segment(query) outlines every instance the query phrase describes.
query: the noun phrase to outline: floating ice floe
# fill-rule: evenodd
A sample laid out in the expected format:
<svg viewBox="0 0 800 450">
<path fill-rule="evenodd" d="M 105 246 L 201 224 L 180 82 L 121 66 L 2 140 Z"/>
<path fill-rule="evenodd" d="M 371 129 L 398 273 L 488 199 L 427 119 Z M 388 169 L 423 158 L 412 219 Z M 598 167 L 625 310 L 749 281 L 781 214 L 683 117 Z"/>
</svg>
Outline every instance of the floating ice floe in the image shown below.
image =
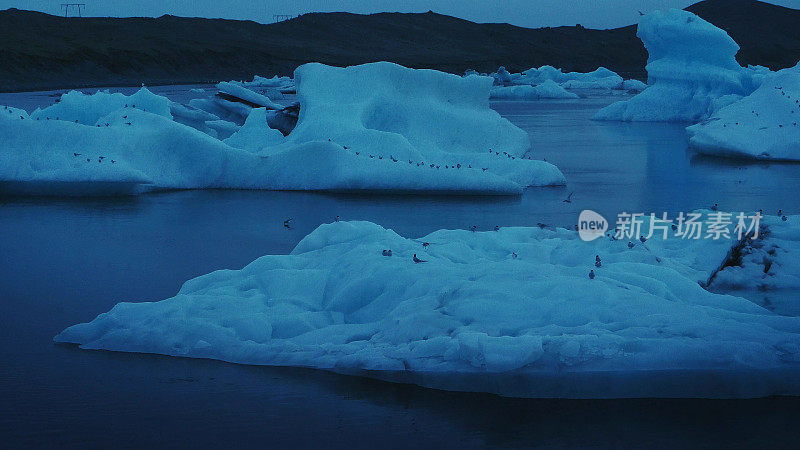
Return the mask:
<svg viewBox="0 0 800 450">
<path fill-rule="evenodd" d="M 490 97 L 494 99 L 538 100 L 541 99 L 559 99 L 557 98 L 567 99 L 578 98 L 577 94 L 568 91 L 552 80 L 547 80 L 535 86 L 530 85 L 496 86 L 491 89 Z"/>
<path fill-rule="evenodd" d="M 666 12 L 657 11 L 645 16 L 639 24 L 637 36 L 643 41 L 649 55 L 647 65 L 649 87 L 631 99 L 612 104 L 602 109 L 596 115 L 594 119 L 634 121 L 677 121 L 696 122 L 706 118 L 718 108 L 749 94 L 757 88 L 768 70 L 758 67 L 742 68 L 734 57 L 740 48 L 727 33 L 688 11 L 672 9 Z"/>
<path fill-rule="evenodd" d="M 237 84 L 221 84 L 221 89 L 248 98 L 244 103 L 223 98 L 195 99 L 186 107 L 154 94 L 144 88 L 130 96 L 102 92 L 91 96 L 75 92 L 67 94 L 59 103 L 30 115 L 7 108 L 0 116 L 0 193 L 74 195 L 130 194 L 154 190 L 213 188 L 348 191 L 433 192 L 463 194 L 518 194 L 527 186 L 564 184 L 563 174 L 552 164 L 522 158 L 530 146 L 529 135 L 489 108 L 490 78 L 464 78 L 428 70 L 414 70 L 386 63 L 339 69 L 316 64 L 300 67 L 299 97 L 302 105 L 297 126 L 287 139 L 270 125 L 280 126 L 277 114 L 257 105 L 271 101 Z"/>
<path fill-rule="evenodd" d="M 221 270 L 186 282 L 175 297 L 155 303 L 121 303 L 90 322 L 72 326 L 55 337 L 56 342 L 78 343 L 82 348 L 208 358 L 246 364 L 311 367 L 448 389 L 489 392 L 524 397 L 743 397 L 800 393 L 800 318 L 778 316 L 742 298 L 711 293 L 701 287 L 718 269 L 736 242 L 731 240 L 650 239 L 646 242 L 604 239 L 584 243 L 574 231 L 546 227 L 508 228 L 486 232 L 441 230 L 419 239 L 409 239 L 369 222 L 345 222 L 323 225 L 302 240 L 290 255 L 263 256 L 241 270 Z"/>
<path fill-rule="evenodd" d="M 690 146 L 699 153 L 736 157 L 770 160 L 789 160 L 800 161 L 800 64 L 796 67 L 780 71 L 766 79 L 760 88 L 748 96 L 720 109 L 707 120 L 687 128 L 690 138 Z"/>
<path fill-rule="evenodd" d="M 275 89 L 282 93 L 295 93 L 295 87 L 294 80 L 290 77 L 285 76 L 281 77 L 276 75 L 271 78 L 267 78 L 256 75 L 252 81 L 248 82 L 243 82 L 242 85 L 248 88 L 260 88 Z"/>
<path fill-rule="evenodd" d="M 631 90 L 640 91 L 648 86 L 637 80 L 625 80 L 613 71 L 602 67 L 588 73 L 574 72 L 565 73 L 560 69 L 547 65 L 539 68 L 532 68 L 521 73 L 510 74 L 504 67 L 500 67 L 496 73 L 491 74 L 495 81 L 495 85 L 500 86 L 494 92 L 518 93 L 522 95 L 533 92 L 529 89 L 502 90 L 501 87 L 522 86 L 533 86 L 537 87 L 545 84 L 547 89 L 543 89 L 538 97 L 530 94 L 523 98 L 568 98 L 563 95 L 564 89 L 579 90 Z M 560 86 L 562 90 L 552 88 L 553 84 Z M 510 98 L 508 94 L 504 98 Z"/>
</svg>

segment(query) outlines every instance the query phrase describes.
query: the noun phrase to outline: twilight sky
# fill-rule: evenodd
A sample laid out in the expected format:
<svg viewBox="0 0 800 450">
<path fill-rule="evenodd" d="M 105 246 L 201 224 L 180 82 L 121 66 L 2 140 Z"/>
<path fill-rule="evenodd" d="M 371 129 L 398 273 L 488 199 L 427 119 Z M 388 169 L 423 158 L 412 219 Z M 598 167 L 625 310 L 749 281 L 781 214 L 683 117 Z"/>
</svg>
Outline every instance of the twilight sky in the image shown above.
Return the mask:
<svg viewBox="0 0 800 450">
<path fill-rule="evenodd" d="M 248 19 L 266 23 L 271 22 L 274 14 L 296 14 L 310 12 L 344 11 L 366 13 L 387 11 L 420 12 L 430 10 L 479 22 L 507 22 L 521 26 L 533 27 L 581 24 L 590 28 L 607 28 L 627 25 L 638 22 L 638 11 L 647 12 L 658 9 L 686 7 L 697 0 L 0 0 L 0 9 L 15 8 L 36 10 L 54 14 L 62 14 L 60 4 L 68 1 L 86 3 L 85 15 L 96 16 L 157 16 L 168 14 L 181 16 L 241 19 Z M 800 0 L 770 0 L 769 3 L 800 9 Z"/>
</svg>

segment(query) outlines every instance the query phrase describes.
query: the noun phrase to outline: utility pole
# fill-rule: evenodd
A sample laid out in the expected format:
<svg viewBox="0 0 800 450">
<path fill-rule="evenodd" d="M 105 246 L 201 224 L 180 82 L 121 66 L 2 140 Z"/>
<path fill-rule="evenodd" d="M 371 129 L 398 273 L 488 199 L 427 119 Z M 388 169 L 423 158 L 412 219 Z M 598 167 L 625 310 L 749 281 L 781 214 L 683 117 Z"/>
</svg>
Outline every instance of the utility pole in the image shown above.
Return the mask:
<svg viewBox="0 0 800 450">
<path fill-rule="evenodd" d="M 61 3 L 61 7 L 64 11 L 64 17 L 69 17 L 69 13 L 70 9 L 77 10 L 77 17 L 82 17 L 82 9 L 85 9 L 85 3 Z"/>
</svg>

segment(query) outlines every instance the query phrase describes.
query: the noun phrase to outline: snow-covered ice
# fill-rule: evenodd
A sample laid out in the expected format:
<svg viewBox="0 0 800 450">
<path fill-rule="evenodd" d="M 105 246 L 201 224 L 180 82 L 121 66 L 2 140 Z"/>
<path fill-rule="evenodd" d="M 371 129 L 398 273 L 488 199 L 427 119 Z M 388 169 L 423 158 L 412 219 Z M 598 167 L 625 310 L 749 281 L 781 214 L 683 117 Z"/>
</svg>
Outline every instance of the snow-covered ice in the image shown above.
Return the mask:
<svg viewBox="0 0 800 450">
<path fill-rule="evenodd" d="M 763 235 L 758 239 L 746 241 L 723 269 L 716 273 L 711 284 L 714 289 L 740 292 L 769 308 L 781 313 L 800 316 L 800 266 L 797 262 L 800 254 L 800 215 L 782 215 L 778 216 L 765 216 L 762 220 Z"/>
<path fill-rule="evenodd" d="M 800 64 L 796 67 L 782 70 L 767 78 L 760 88 L 748 96 L 720 109 L 707 120 L 687 128 L 690 138 L 690 146 L 698 152 L 707 154 L 770 160 L 789 160 L 800 161 L 800 81 Z"/>
<path fill-rule="evenodd" d="M 83 348 L 209 358 L 245 364 L 304 366 L 367 375 L 447 389 L 485 391 L 517 396 L 570 397 L 706 396 L 726 397 L 800 393 L 800 318 L 776 315 L 742 298 L 711 293 L 700 287 L 727 257 L 733 240 L 652 239 L 629 248 L 625 240 L 599 239 L 589 243 L 578 240 L 577 232 L 550 228 L 503 228 L 498 231 L 441 230 L 419 239 L 409 239 L 369 222 L 342 222 L 323 225 L 303 239 L 289 255 L 266 255 L 240 270 L 222 270 L 188 281 L 174 298 L 152 303 L 121 303 L 88 323 L 72 326 L 55 337 L 56 342 L 78 343 Z M 602 259 L 602 267 L 594 267 L 596 254 Z M 590 268 L 598 275 L 589 279 Z"/>
<path fill-rule="evenodd" d="M 643 42 L 649 54 L 647 65 L 649 87 L 633 98 L 612 104 L 600 110 L 594 118 L 601 120 L 697 122 L 708 117 L 717 108 L 749 94 L 758 87 L 765 74 L 764 68 L 756 67 L 742 68 L 734 58 L 740 47 L 727 33 L 688 11 L 672 9 L 665 12 L 656 11 L 643 17 L 638 27 L 637 35 Z"/>
</svg>

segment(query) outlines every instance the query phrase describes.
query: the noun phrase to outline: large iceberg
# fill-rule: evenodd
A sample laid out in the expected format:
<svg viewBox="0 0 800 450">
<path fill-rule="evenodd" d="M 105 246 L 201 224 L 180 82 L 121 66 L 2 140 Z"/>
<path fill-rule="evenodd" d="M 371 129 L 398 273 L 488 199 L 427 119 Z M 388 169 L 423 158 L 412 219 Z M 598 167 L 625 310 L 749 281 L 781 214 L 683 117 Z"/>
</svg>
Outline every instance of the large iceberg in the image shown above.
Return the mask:
<svg viewBox="0 0 800 450">
<path fill-rule="evenodd" d="M 310 141 L 331 141 L 343 146 L 358 159 L 388 160 L 400 165 L 461 173 L 466 177 L 480 177 L 484 173 L 493 174 L 523 187 L 565 184 L 563 173 L 547 162 L 522 158 L 530 148 L 529 135 L 489 108 L 489 91 L 492 85 L 492 78 L 477 76 L 462 77 L 433 70 L 416 70 L 385 62 L 340 68 L 316 63 L 303 65 L 294 72 L 300 108 L 298 123 L 283 145 L 264 150 L 270 154 L 283 151 L 286 147 Z"/>
<path fill-rule="evenodd" d="M 564 184 L 564 175 L 550 163 L 522 158 L 530 146 L 529 135 L 489 108 L 490 79 L 483 77 L 461 77 L 428 70 L 414 70 L 384 62 L 342 69 L 313 64 L 298 68 L 298 94 L 301 104 L 299 123 L 287 138 L 269 126 L 272 113 L 259 104 L 272 102 L 238 83 L 219 84 L 219 89 L 247 97 L 244 103 L 218 97 L 186 107 L 143 89 L 130 96 L 102 92 L 92 95 L 70 92 L 56 104 L 32 114 L 6 107 L 0 115 L 0 192 L 23 194 L 92 195 L 141 193 L 149 190 L 213 188 L 352 191 L 429 192 L 476 194 L 518 194 L 527 186 Z"/>
<path fill-rule="evenodd" d="M 673 9 L 666 12 L 657 11 L 645 16 L 639 24 L 637 35 L 643 42 L 649 54 L 647 65 L 649 87 L 633 98 L 612 104 L 600 110 L 594 118 L 602 120 L 649 121 L 677 121 L 696 122 L 706 118 L 716 109 L 751 93 L 763 79 L 764 68 L 742 68 L 734 58 L 740 47 L 727 33 L 688 11 Z"/>
<path fill-rule="evenodd" d="M 687 128 L 690 146 L 699 153 L 770 160 L 789 160 L 800 161 L 800 81 L 800 66 L 790 69 L 785 69 L 770 77 L 752 94 L 732 104 L 722 108 L 705 121 Z"/>
<path fill-rule="evenodd" d="M 644 243 L 604 238 L 584 243 L 574 231 L 548 228 L 503 228 L 498 231 L 441 230 L 419 239 L 409 239 L 369 222 L 343 222 L 323 225 L 302 240 L 290 255 L 266 255 L 240 270 L 221 270 L 186 282 L 175 297 L 155 303 L 121 303 L 89 322 L 72 326 L 55 337 L 56 342 L 78 343 L 83 348 L 217 359 L 236 363 L 312 367 L 449 389 L 493 392 L 505 395 L 553 397 L 740 397 L 800 393 L 800 318 L 778 316 L 742 298 L 711 293 L 700 287 L 719 269 L 735 242 L 730 240 L 651 239 Z"/>
</svg>

